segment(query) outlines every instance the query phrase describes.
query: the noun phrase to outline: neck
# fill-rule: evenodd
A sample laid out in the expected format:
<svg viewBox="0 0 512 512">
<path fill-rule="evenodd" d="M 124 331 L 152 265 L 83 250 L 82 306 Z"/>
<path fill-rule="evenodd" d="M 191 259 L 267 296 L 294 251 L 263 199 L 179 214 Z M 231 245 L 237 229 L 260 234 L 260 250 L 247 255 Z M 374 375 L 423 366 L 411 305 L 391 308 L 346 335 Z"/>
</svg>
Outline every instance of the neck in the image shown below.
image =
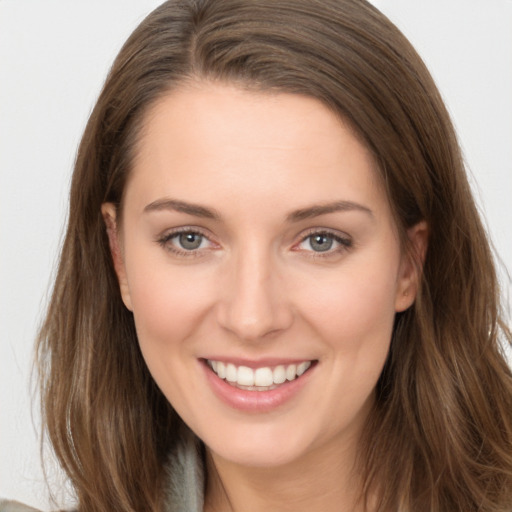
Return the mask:
<svg viewBox="0 0 512 512">
<path fill-rule="evenodd" d="M 358 512 L 364 510 L 359 501 L 360 482 L 354 471 L 355 455 L 354 443 L 348 448 L 328 451 L 316 450 L 304 455 L 300 460 L 284 465 L 267 468 L 241 466 L 226 460 L 208 450 L 206 464 L 207 480 L 205 512 L 261 512 L 271 510 L 278 512 L 322 510 L 324 512 Z"/>
</svg>

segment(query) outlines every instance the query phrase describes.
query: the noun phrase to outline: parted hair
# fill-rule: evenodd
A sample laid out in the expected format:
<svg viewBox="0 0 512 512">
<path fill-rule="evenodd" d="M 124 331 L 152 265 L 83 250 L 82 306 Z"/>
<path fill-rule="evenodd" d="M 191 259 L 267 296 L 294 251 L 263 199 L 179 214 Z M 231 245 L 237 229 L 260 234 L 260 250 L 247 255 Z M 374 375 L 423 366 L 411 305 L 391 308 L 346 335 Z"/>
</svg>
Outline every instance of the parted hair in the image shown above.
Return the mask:
<svg viewBox="0 0 512 512">
<path fill-rule="evenodd" d="M 101 212 L 102 202 L 113 202 L 122 210 L 124 191 L 146 112 L 164 95 L 191 80 L 224 82 L 253 90 L 302 94 L 319 100 L 348 123 L 373 154 L 405 249 L 409 251 L 406 230 L 421 220 L 427 222 L 430 237 L 415 305 L 396 317 L 389 355 L 377 386 L 375 405 L 369 416 L 358 453 L 357 468 L 362 477 L 361 496 L 377 512 L 510 512 L 512 508 L 512 376 L 502 350 L 512 339 L 502 316 L 499 288 L 490 245 L 470 191 L 459 146 L 450 118 L 428 70 L 408 41 L 386 17 L 364 0 L 169 0 L 148 15 L 124 44 L 110 71 L 79 145 L 71 186 L 68 224 L 49 308 L 38 339 L 37 358 L 41 384 L 43 418 L 50 443 L 75 490 L 81 512 L 156 512 L 162 510 L 165 459 L 173 444 L 181 421 L 153 381 L 139 349 L 132 313 L 123 306 Z"/>
</svg>

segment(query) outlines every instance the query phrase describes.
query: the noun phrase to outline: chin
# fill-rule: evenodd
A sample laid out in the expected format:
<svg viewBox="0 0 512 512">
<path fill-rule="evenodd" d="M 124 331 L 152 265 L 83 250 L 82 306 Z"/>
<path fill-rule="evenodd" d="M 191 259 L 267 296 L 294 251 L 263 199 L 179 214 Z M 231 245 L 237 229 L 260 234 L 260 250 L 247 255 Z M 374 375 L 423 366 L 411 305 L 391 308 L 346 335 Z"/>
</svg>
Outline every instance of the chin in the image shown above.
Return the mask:
<svg viewBox="0 0 512 512">
<path fill-rule="evenodd" d="M 241 467 L 264 468 L 276 468 L 297 462 L 308 452 L 304 447 L 292 445 L 288 443 L 283 443 L 279 440 L 257 441 L 247 439 L 242 443 L 230 443 L 217 448 L 207 446 L 213 453 L 224 460 Z"/>
<path fill-rule="evenodd" d="M 214 433 L 210 432 L 202 438 L 212 455 L 239 466 L 257 468 L 275 468 L 298 462 L 309 454 L 316 446 L 320 446 L 327 440 L 298 425 L 278 425 L 274 424 L 238 425 L 231 429 L 227 428 Z"/>
</svg>

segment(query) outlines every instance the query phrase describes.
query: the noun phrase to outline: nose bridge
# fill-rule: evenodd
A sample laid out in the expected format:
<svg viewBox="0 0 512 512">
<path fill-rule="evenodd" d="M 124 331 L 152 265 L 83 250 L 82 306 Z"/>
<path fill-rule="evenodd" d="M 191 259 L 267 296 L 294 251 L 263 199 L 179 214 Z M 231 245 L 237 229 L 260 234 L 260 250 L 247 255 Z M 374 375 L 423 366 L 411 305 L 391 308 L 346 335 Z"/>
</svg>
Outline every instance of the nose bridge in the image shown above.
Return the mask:
<svg viewBox="0 0 512 512">
<path fill-rule="evenodd" d="M 256 340 L 270 333 L 274 333 L 287 327 L 291 320 L 291 312 L 287 306 L 287 302 L 282 289 L 278 262 L 271 250 L 254 241 L 241 246 L 233 256 L 229 266 L 224 300 L 221 309 L 220 320 L 223 327 L 236 334 L 240 339 L 249 340 Z"/>
</svg>

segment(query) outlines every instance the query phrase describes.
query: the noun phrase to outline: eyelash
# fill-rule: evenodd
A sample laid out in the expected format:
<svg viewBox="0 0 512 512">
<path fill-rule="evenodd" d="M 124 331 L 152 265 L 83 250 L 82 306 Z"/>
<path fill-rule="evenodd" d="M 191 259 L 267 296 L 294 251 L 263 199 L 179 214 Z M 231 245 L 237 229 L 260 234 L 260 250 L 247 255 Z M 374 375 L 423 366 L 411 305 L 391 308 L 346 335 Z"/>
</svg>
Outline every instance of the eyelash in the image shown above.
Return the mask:
<svg viewBox="0 0 512 512">
<path fill-rule="evenodd" d="M 326 258 L 336 256 L 352 248 L 353 244 L 352 240 L 348 237 L 344 237 L 334 232 L 323 229 L 313 229 L 303 235 L 298 243 L 293 246 L 292 250 L 299 252 L 301 250 L 296 248 L 315 236 L 322 236 L 330 239 L 339 246 L 334 249 L 329 248 L 324 251 L 305 250 L 304 252 L 308 253 L 308 257 L 315 258 Z M 199 248 L 189 250 L 181 249 L 170 243 L 173 239 L 183 235 L 199 235 L 211 244 L 213 243 L 208 236 L 201 229 L 194 227 L 182 227 L 167 233 L 157 238 L 156 242 L 166 250 L 178 256 L 187 257 L 198 257 L 204 254 L 204 249 Z"/>
<path fill-rule="evenodd" d="M 157 243 L 160 245 L 166 250 L 178 256 L 187 257 L 199 257 L 203 255 L 203 250 L 199 249 L 189 250 L 182 249 L 170 243 L 173 239 L 178 237 L 181 235 L 199 235 L 210 243 L 212 243 L 208 235 L 198 228 L 194 227 L 183 227 L 185 228 L 180 228 L 167 233 L 162 236 L 157 238 Z"/>
<path fill-rule="evenodd" d="M 326 258 L 338 256 L 345 251 L 350 250 L 353 246 L 353 242 L 351 238 L 347 236 L 340 236 L 339 233 L 324 229 L 313 229 L 303 235 L 299 243 L 295 244 L 293 250 L 298 251 L 301 249 L 294 249 L 304 243 L 309 239 L 311 245 L 311 239 L 316 236 L 322 236 L 330 239 L 339 245 L 333 249 L 330 248 L 325 251 L 315 251 L 313 250 L 305 251 L 310 258 Z"/>
</svg>

